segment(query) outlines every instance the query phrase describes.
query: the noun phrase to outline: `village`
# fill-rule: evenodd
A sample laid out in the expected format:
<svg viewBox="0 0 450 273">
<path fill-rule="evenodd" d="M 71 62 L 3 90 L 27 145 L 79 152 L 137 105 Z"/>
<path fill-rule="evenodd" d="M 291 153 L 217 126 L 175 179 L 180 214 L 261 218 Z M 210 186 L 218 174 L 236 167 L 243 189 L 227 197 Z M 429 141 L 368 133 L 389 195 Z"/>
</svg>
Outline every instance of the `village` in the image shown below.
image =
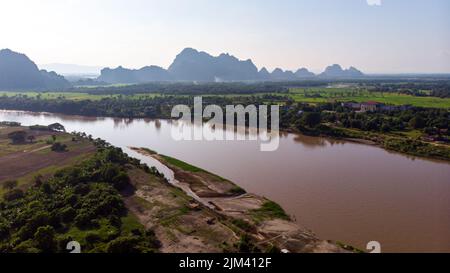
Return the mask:
<svg viewBox="0 0 450 273">
<path fill-rule="evenodd" d="M 344 107 L 349 108 L 357 112 L 367 112 L 386 111 L 404 111 L 409 109 L 413 106 L 409 105 L 404 105 L 398 106 L 392 105 L 388 105 L 374 101 L 369 101 L 360 103 L 354 102 L 345 102 L 341 103 L 341 106 Z"/>
</svg>

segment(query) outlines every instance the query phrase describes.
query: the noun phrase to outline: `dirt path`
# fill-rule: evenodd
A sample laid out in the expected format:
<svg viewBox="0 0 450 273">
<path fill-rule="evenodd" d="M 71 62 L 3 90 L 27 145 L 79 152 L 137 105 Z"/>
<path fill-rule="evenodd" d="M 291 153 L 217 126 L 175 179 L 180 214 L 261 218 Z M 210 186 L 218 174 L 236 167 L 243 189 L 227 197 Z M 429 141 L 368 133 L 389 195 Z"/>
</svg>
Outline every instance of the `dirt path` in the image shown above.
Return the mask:
<svg viewBox="0 0 450 273">
<path fill-rule="evenodd" d="M 37 152 L 43 150 L 44 150 L 51 147 L 51 145 L 48 145 L 43 147 L 37 148 L 36 149 L 29 151 L 25 150 L 22 152 L 30 153 Z"/>
</svg>

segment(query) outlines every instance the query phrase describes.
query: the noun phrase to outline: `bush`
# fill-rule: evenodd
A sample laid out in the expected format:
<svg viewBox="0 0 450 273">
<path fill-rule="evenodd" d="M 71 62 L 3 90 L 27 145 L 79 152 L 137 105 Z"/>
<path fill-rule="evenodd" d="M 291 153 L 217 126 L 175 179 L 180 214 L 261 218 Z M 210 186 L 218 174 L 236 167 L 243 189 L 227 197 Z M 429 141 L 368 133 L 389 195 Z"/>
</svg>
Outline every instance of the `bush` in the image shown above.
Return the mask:
<svg viewBox="0 0 450 273">
<path fill-rule="evenodd" d="M 108 253 L 133 253 L 138 252 L 136 248 L 136 246 L 139 242 L 139 241 L 138 237 L 130 236 L 121 236 L 110 242 L 108 244 L 106 249 Z"/>
<path fill-rule="evenodd" d="M 74 219 L 75 224 L 78 228 L 83 229 L 89 227 L 93 225 L 93 221 L 91 221 L 95 218 L 93 214 L 92 213 L 84 212 L 80 212 Z"/>
<path fill-rule="evenodd" d="M 72 221 L 74 219 L 76 215 L 76 211 L 71 207 L 67 207 L 63 209 L 60 214 L 61 219 L 64 223 L 68 223 Z"/>
<path fill-rule="evenodd" d="M 3 198 L 7 201 L 13 201 L 24 197 L 24 192 L 22 190 L 18 189 L 12 189 L 4 194 Z"/>
<path fill-rule="evenodd" d="M 87 243 L 92 245 L 93 244 L 97 242 L 101 241 L 101 238 L 99 234 L 94 232 L 89 232 L 85 237 L 85 239 Z"/>
<path fill-rule="evenodd" d="M 116 189 L 120 191 L 124 189 L 129 185 L 130 181 L 130 179 L 128 175 L 124 172 L 120 172 L 119 174 L 115 176 L 112 180 L 113 185 Z"/>
<path fill-rule="evenodd" d="M 43 226 L 39 227 L 34 235 L 34 239 L 37 247 L 43 251 L 46 252 L 54 252 L 56 249 L 57 244 L 56 243 L 55 236 L 55 232 L 52 226 Z"/>
<path fill-rule="evenodd" d="M 67 150 L 67 145 L 65 144 L 61 144 L 60 142 L 56 142 L 52 144 L 51 149 L 52 151 L 59 152 L 63 152 Z"/>
<path fill-rule="evenodd" d="M 15 131 L 8 134 L 8 138 L 10 138 L 12 140 L 13 144 L 24 143 L 26 139 L 27 133 L 24 131 Z"/>
</svg>

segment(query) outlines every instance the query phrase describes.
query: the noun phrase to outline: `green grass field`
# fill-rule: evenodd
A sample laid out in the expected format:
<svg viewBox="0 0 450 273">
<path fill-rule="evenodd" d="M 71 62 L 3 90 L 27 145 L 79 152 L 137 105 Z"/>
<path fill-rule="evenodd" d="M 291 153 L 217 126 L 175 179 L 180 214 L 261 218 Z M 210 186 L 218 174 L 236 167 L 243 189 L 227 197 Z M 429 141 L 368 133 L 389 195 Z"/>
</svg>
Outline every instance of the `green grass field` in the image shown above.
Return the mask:
<svg viewBox="0 0 450 273">
<path fill-rule="evenodd" d="M 450 98 L 422 97 L 413 96 L 397 93 L 392 93 L 370 92 L 366 90 L 358 90 L 355 88 L 294 88 L 290 90 L 289 94 L 296 102 L 301 102 L 315 103 L 337 101 L 343 102 L 350 101 L 360 102 L 375 101 L 382 103 L 396 105 L 410 105 L 423 107 L 446 108 L 450 108 Z"/>
<path fill-rule="evenodd" d="M 410 105 L 422 107 L 445 108 L 450 108 L 450 98 L 424 97 L 413 96 L 397 93 L 391 93 L 371 92 L 354 87 L 348 86 L 349 87 L 317 88 L 291 88 L 288 94 L 272 93 L 270 94 L 282 96 L 288 95 L 297 102 L 316 103 L 331 102 L 335 101 L 342 102 L 353 101 L 357 102 L 376 101 L 382 103 L 396 105 Z M 118 97 L 121 95 L 93 95 L 88 93 L 66 92 L 18 92 L 0 91 L 0 96 L 14 96 L 18 95 L 32 97 L 34 98 L 38 96 L 42 99 L 54 99 L 83 100 L 100 100 L 104 98 L 109 98 Z M 156 96 L 161 96 L 164 94 L 156 93 L 148 93 L 146 94 L 137 94 L 126 96 L 126 98 L 133 99 L 139 99 L 152 98 Z M 219 96 L 233 97 L 265 95 L 263 94 L 227 94 Z M 217 96 L 212 94 L 206 94 L 202 96 Z M 178 95 L 181 96 L 188 96 L 186 95 Z"/>
</svg>

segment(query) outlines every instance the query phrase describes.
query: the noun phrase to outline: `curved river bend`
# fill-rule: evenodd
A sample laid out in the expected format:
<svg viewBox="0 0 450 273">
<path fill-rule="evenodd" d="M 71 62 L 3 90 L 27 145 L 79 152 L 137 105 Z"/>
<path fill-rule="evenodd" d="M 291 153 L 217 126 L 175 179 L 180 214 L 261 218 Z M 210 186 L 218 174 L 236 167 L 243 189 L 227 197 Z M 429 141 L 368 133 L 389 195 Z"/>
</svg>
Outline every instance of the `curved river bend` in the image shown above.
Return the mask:
<svg viewBox="0 0 450 273">
<path fill-rule="evenodd" d="M 351 244 L 363 249 L 369 241 L 379 241 L 383 252 L 450 252 L 450 164 L 444 162 L 420 159 L 389 152 L 377 147 L 325 138 L 286 134 L 281 135 L 279 149 L 274 152 L 261 152 L 259 143 L 254 141 L 174 141 L 171 136 L 171 121 L 163 120 L 95 118 L 12 111 L 0 111 L 0 121 L 17 121 L 25 125 L 60 123 L 69 131 L 80 131 L 104 139 L 152 166 L 157 163 L 130 150 L 128 146 L 147 147 L 160 153 L 175 157 L 234 181 L 248 191 L 265 196 L 277 202 L 302 225 L 312 230 L 323 239 L 336 240 Z"/>
</svg>

